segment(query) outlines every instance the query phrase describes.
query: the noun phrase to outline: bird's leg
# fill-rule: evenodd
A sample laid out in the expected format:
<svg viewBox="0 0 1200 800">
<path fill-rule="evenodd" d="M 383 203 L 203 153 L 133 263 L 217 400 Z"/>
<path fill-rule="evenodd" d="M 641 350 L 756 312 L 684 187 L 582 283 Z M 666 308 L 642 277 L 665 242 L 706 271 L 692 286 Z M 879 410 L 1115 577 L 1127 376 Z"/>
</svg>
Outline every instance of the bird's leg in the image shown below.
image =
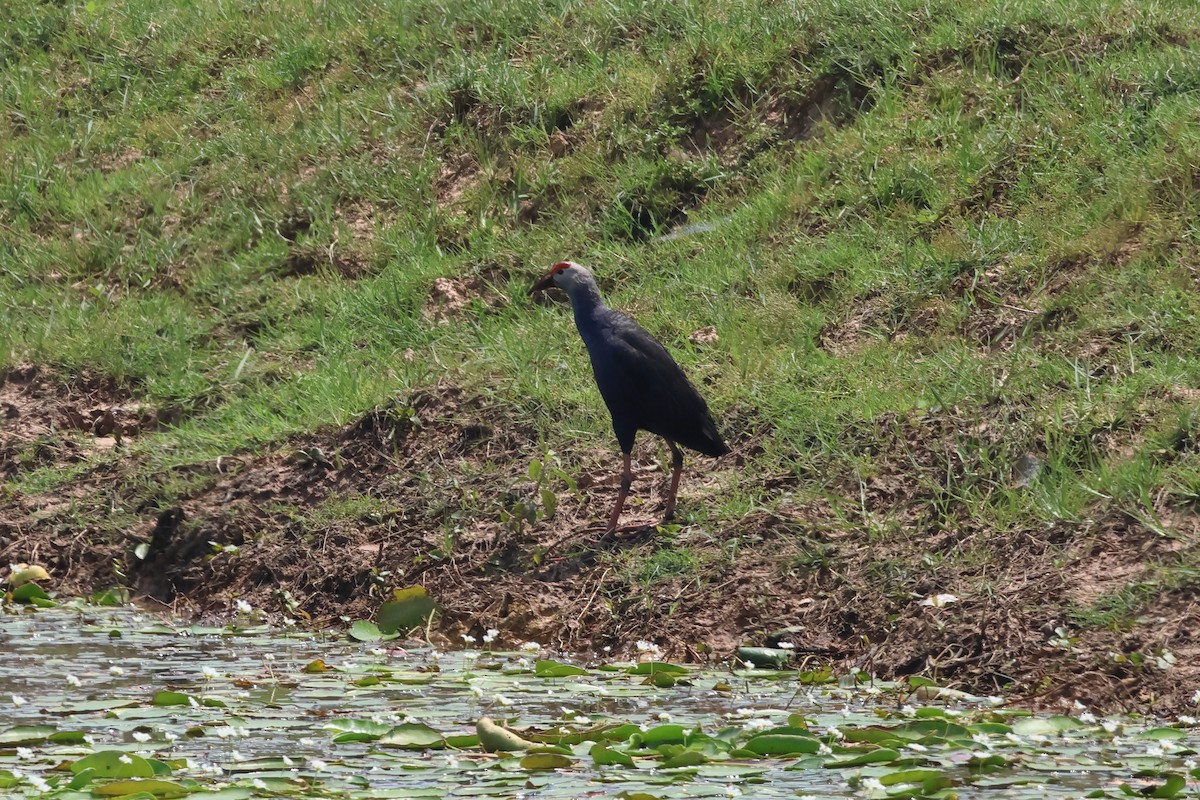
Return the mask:
<svg viewBox="0 0 1200 800">
<path fill-rule="evenodd" d="M 631 453 L 623 453 L 623 469 L 617 501 L 608 521 L 607 532 L 611 533 L 615 531 L 624 505 L 632 484 L 633 477 L 631 465 Z"/>
<path fill-rule="evenodd" d="M 669 439 L 665 439 L 672 453 L 672 476 L 664 514 L 664 520 L 671 520 L 674 516 L 677 492 L 680 481 L 683 464 L 683 454 L 674 442 Z"/>
</svg>

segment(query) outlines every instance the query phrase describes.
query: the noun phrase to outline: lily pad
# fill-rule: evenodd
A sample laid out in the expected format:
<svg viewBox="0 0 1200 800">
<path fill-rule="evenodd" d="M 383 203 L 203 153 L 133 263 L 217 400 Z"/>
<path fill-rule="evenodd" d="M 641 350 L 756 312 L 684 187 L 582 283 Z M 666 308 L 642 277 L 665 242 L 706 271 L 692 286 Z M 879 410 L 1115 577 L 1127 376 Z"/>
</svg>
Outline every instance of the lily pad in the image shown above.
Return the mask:
<svg viewBox="0 0 1200 800">
<path fill-rule="evenodd" d="M 71 763 L 69 767 L 72 773 L 77 774 L 90 769 L 97 778 L 154 778 L 155 771 L 150 761 L 134 754 L 129 754 L 114 750 L 105 750 L 89 755 Z"/>
<path fill-rule="evenodd" d="M 783 668 L 791 658 L 792 650 L 761 647 L 738 647 L 736 651 L 736 657 L 743 662 L 751 664 L 757 667 L 764 667 Z"/>
<path fill-rule="evenodd" d="M 583 675 L 588 674 L 587 670 L 576 666 L 552 660 L 538 660 L 535 665 L 534 673 L 537 677 L 550 678 L 556 678 Z"/>
<path fill-rule="evenodd" d="M 413 586 L 402 589 L 398 589 L 393 592 L 393 599 L 381 605 L 376 615 L 376 621 L 380 630 L 387 634 L 399 631 L 406 631 L 425 626 L 431 616 L 437 609 L 437 604 L 427 593 L 423 586 Z"/>
<path fill-rule="evenodd" d="M 180 797 L 190 794 L 192 790 L 180 784 L 168 781 L 158 780 L 123 780 L 96 786 L 91 789 L 93 794 L 108 797 L 122 797 L 131 795 L 148 794 L 158 798 L 173 798 Z"/>
</svg>

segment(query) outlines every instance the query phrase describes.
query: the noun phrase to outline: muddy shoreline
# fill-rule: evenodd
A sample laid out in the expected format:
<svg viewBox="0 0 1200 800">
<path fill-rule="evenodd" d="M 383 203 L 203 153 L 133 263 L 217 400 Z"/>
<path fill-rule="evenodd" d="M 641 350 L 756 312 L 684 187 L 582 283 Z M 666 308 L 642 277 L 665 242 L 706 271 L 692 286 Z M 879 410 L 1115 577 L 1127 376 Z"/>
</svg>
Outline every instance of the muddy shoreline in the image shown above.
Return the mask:
<svg viewBox="0 0 1200 800">
<path fill-rule="evenodd" d="M 866 501 L 913 533 L 880 539 L 846 522 L 821 499 L 780 503 L 721 526 L 687 522 L 687 504 L 700 505 L 737 477 L 769 431 L 731 437 L 732 455 L 716 463 L 697 458 L 683 492 L 685 524 L 664 530 L 647 527 L 600 545 L 598 527 L 616 491 L 612 452 L 570 452 L 559 465 L 578 490 L 552 475 L 542 480 L 557 496 L 553 516 L 538 513 L 539 486 L 525 474 L 539 447 L 536 432 L 490 401 L 443 383 L 372 410 L 343 427 L 295 438 L 264 450 L 181 467 L 170 478 L 183 494 L 146 479 L 140 440 L 172 421 L 170 413 L 148 407 L 114 382 L 85 377 L 67 381 L 37 367 L 20 367 L 0 381 L 0 479 L 0 560 L 45 565 L 61 594 L 83 594 L 122 585 L 138 600 L 199 617 L 228 615 L 240 599 L 275 619 L 322 627 L 370 617 L 392 588 L 422 584 L 440 605 L 435 634 L 447 647 L 496 628 L 504 645 L 533 640 L 567 653 L 631 652 L 637 640 L 654 641 L 671 660 L 715 663 L 729 658 L 737 645 L 792 643 L 801 667 L 860 668 L 884 678 L 918 674 L 974 694 L 1002 694 L 1023 704 L 1170 715 L 1193 713 L 1200 676 L 1200 597 L 1188 586 L 1153 585 L 1150 567 L 1180 561 L 1191 546 L 1102 505 L 1085 520 L 1027 529 L 990 530 L 968 518 L 936 526 L 923 519 L 923 488 L 901 461 L 865 488 Z M 1076 626 L 1072 614 L 1143 575 L 1147 579 L 1134 625 Z M 631 520 L 654 517 L 669 473 L 648 441 L 635 452 L 639 469 Z M 910 416 L 888 421 L 904 444 L 931 454 L 954 432 L 954 419 Z M 61 470 L 70 477 L 44 492 L 20 491 L 12 480 L 32 470 Z M 775 477 L 766 491 L 801 498 L 805 475 Z M 957 599 L 941 607 L 920 602 L 937 593 Z M 511 515 L 521 501 L 530 504 L 532 522 Z"/>
</svg>

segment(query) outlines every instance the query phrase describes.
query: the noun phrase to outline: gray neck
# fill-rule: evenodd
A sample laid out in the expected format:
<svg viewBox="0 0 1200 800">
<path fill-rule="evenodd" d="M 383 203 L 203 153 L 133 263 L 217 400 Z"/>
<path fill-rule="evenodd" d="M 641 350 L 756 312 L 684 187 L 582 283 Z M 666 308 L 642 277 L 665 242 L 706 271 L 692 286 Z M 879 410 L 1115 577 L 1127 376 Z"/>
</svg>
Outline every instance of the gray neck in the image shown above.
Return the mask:
<svg viewBox="0 0 1200 800">
<path fill-rule="evenodd" d="M 577 329 L 584 341 L 590 348 L 599 331 L 600 325 L 598 319 L 608 308 L 594 282 L 589 282 L 572 286 L 568 294 L 572 304 L 573 313 Z"/>
</svg>

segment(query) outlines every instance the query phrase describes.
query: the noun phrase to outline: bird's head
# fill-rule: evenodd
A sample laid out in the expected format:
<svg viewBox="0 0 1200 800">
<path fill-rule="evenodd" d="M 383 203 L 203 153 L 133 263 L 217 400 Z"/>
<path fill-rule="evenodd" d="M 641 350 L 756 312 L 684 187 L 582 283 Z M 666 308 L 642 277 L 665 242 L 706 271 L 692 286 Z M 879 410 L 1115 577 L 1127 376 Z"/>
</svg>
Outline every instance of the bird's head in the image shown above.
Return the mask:
<svg viewBox="0 0 1200 800">
<path fill-rule="evenodd" d="M 554 265 L 530 290 L 531 295 L 554 286 L 562 289 L 567 292 L 568 296 L 574 296 L 575 290 L 595 286 L 595 281 L 593 275 L 586 267 L 570 261 L 563 261 Z"/>
</svg>

